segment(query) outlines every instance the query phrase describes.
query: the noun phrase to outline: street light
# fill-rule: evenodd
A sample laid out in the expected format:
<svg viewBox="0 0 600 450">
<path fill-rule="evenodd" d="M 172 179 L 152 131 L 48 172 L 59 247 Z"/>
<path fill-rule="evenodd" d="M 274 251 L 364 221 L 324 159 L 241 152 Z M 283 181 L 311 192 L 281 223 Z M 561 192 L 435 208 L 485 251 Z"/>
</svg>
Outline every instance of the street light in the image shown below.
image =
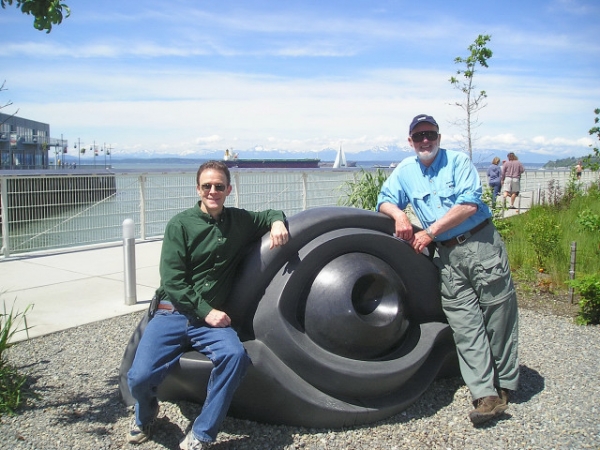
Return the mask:
<svg viewBox="0 0 600 450">
<path fill-rule="evenodd" d="M 81 141 L 79 137 L 78 140 L 78 144 L 74 146 L 77 150 L 78 154 L 78 166 L 81 166 L 81 157 L 82 151 L 85 152 L 85 150 L 82 150 L 81 147 Z"/>
<path fill-rule="evenodd" d="M 107 146 L 107 153 L 109 157 L 109 166 L 112 170 L 112 150 L 113 148 L 111 144 L 108 148 Z"/>
</svg>

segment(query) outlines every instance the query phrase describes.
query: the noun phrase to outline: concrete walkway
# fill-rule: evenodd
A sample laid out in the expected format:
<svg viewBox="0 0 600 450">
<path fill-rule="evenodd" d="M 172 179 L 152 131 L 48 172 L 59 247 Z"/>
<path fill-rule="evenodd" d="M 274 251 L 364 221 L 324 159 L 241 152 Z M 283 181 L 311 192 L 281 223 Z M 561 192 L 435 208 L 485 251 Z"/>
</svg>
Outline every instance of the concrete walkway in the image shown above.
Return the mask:
<svg viewBox="0 0 600 450">
<path fill-rule="evenodd" d="M 122 245 L 84 250 L 79 249 L 64 253 L 38 256 L 30 256 L 5 260 L 0 260 L 0 302 L 4 302 L 7 314 L 12 307 L 14 312 L 23 312 L 29 305 L 33 305 L 26 315 L 30 338 L 137 311 L 146 309 L 160 281 L 158 269 L 162 240 L 156 240 L 135 244 L 136 264 L 136 281 L 137 303 L 131 306 L 125 304 L 124 269 L 124 253 Z M 11 341 L 16 342 L 27 338 L 26 332 L 18 332 Z"/>
</svg>

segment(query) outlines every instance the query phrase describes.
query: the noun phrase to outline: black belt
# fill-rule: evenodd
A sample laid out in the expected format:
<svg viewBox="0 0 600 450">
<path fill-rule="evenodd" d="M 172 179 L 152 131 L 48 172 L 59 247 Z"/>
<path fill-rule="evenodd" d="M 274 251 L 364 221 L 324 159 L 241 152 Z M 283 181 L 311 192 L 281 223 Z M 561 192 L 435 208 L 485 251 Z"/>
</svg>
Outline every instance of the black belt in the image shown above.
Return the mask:
<svg viewBox="0 0 600 450">
<path fill-rule="evenodd" d="M 161 301 L 158 305 L 157 308 L 159 310 L 166 310 L 172 312 L 176 311 L 176 309 L 172 303 L 168 302 Z"/>
<path fill-rule="evenodd" d="M 468 231 L 451 239 L 439 242 L 442 245 L 446 247 L 452 247 L 456 245 L 464 243 L 465 241 L 473 235 L 487 226 L 492 221 L 488 218 Z"/>
</svg>

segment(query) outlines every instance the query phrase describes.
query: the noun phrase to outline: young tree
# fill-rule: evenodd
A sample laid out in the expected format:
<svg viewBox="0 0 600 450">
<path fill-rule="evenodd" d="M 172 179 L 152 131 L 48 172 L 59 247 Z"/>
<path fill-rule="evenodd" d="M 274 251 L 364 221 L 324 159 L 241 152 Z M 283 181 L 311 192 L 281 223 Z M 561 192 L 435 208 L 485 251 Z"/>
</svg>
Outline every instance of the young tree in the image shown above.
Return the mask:
<svg viewBox="0 0 600 450">
<path fill-rule="evenodd" d="M 592 147 L 593 153 L 585 157 L 584 161 L 584 165 L 593 171 L 596 171 L 600 170 L 600 146 Z M 597 115 L 594 120 L 595 126 L 590 129 L 588 133 L 592 136 L 596 136 L 600 141 L 600 125 L 599 127 L 600 119 L 600 108 L 596 108 L 593 112 Z"/>
<path fill-rule="evenodd" d="M 7 5 L 15 4 L 25 14 L 29 14 L 34 16 L 34 27 L 39 31 L 45 30 L 49 34 L 53 25 L 57 25 L 61 23 L 63 19 L 69 17 L 70 13 L 70 8 L 59 0 L 0 0 L 0 4 L 4 10 Z"/>
<path fill-rule="evenodd" d="M 465 100 L 454 104 L 464 110 L 466 114 L 466 118 L 457 121 L 466 132 L 465 140 L 470 159 L 472 159 L 472 131 L 477 125 L 478 119 L 476 115 L 487 104 L 483 102 L 487 96 L 486 92 L 483 90 L 478 93 L 474 92 L 475 88 L 473 81 L 477 66 L 488 68 L 488 61 L 492 56 L 492 51 L 485 46 L 491 39 L 491 35 L 479 35 L 475 40 L 467 49 L 471 52 L 466 58 L 460 57 L 454 59 L 455 64 L 461 64 L 465 67 L 456 71 L 456 75 L 462 75 L 462 79 L 452 76 L 449 80 L 451 84 L 465 95 Z"/>
<path fill-rule="evenodd" d="M 4 105 L 0 104 L 0 109 L 2 109 L 11 105 L 12 105 L 12 103 L 9 99 Z M 1 86 L 0 87 L 0 92 L 7 90 L 7 88 L 5 88 L 5 85 L 6 81 L 3 81 Z"/>
<path fill-rule="evenodd" d="M 12 101 L 8 100 L 5 104 L 0 103 L 0 110 L 12 105 Z M 6 81 L 4 81 L 0 87 L 0 92 L 8 90 L 5 86 Z M 11 117 L 17 114 L 18 112 L 18 108 L 17 110 L 6 118 L 5 121 L 0 122 L 0 124 L 2 124 L 9 119 L 7 118 L 10 117 Z"/>
</svg>

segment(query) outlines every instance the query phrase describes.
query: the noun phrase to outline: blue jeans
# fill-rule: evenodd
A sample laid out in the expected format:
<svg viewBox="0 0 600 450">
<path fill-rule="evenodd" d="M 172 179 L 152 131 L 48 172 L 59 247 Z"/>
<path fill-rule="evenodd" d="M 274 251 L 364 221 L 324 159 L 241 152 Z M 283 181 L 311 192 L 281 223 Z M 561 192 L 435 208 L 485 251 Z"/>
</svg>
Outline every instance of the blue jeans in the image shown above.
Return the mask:
<svg viewBox="0 0 600 450">
<path fill-rule="evenodd" d="M 135 357 L 128 374 L 128 385 L 133 396 L 136 400 L 135 411 L 136 422 L 140 427 L 148 423 L 153 419 L 158 407 L 157 388 L 167 375 L 169 369 L 176 364 L 184 352 L 191 347 L 207 356 L 214 365 L 208 382 L 206 399 L 201 412 L 194 422 L 192 430 L 196 438 L 205 442 L 211 442 L 215 440 L 221 425 L 226 415 L 235 391 L 241 382 L 251 361 L 233 328 L 212 328 L 203 321 L 191 322 L 186 316 L 179 313 L 158 310 L 145 329 L 136 351 Z"/>
<path fill-rule="evenodd" d="M 501 183 L 499 182 L 495 183 L 490 183 L 489 185 L 492 190 L 492 206 L 495 207 L 496 199 L 500 192 L 501 187 Z"/>
</svg>

